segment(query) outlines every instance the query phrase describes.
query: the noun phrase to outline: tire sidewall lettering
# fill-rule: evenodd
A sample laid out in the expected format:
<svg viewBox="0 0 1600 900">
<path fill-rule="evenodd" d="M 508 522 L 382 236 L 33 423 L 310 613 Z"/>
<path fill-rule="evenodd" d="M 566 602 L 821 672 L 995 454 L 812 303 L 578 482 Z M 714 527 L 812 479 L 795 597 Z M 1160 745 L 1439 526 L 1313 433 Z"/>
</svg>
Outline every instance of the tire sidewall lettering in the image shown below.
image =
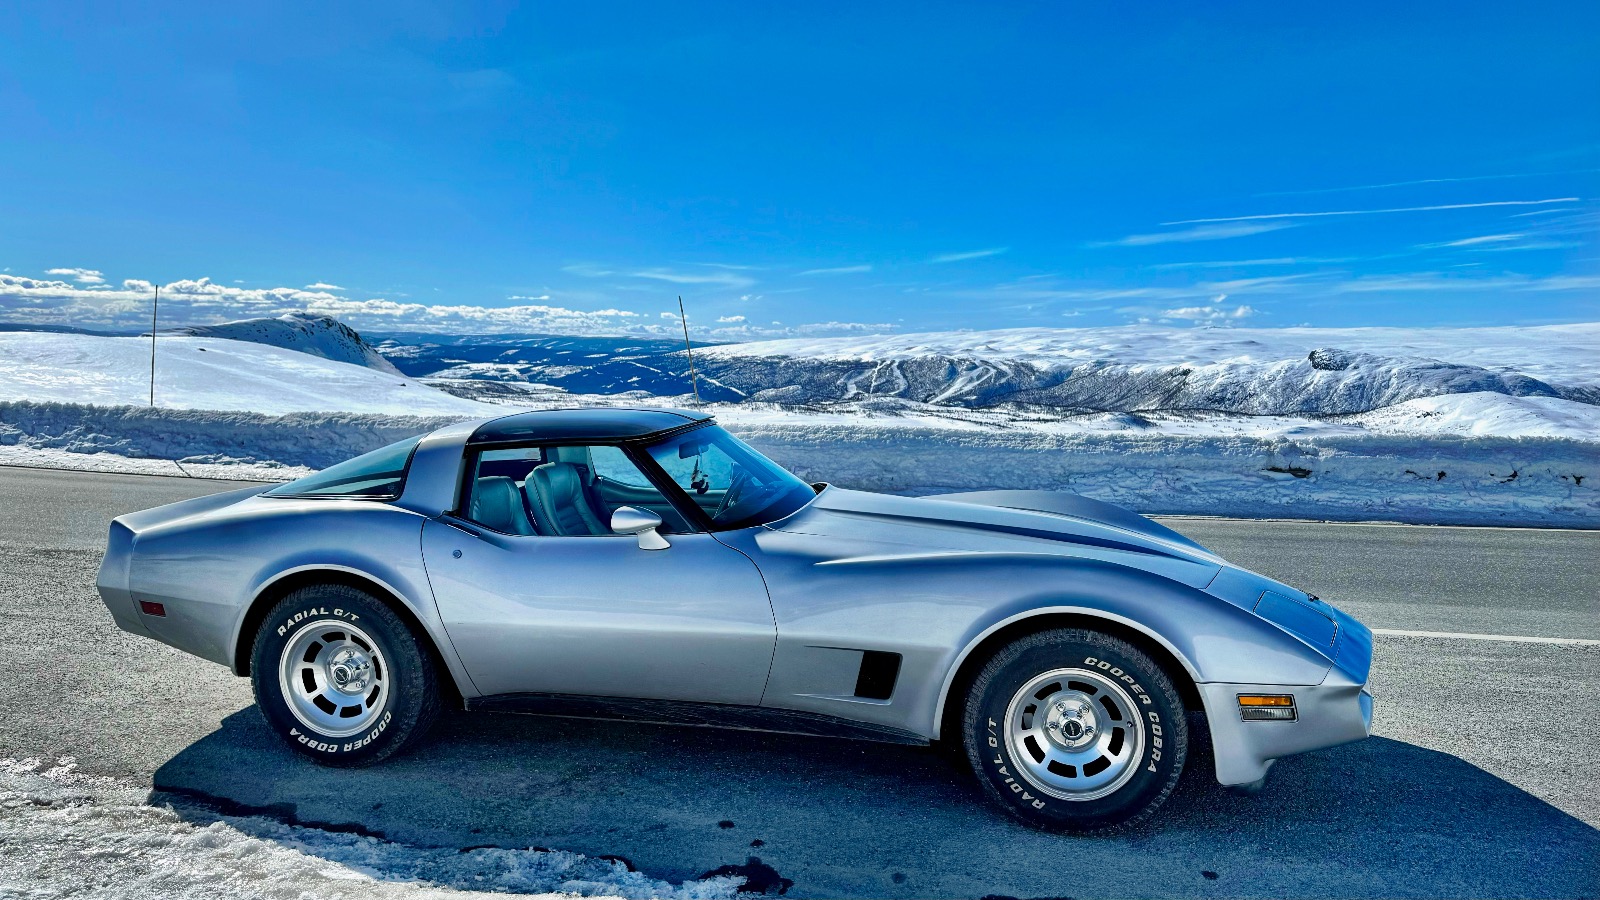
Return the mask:
<svg viewBox="0 0 1600 900">
<path fill-rule="evenodd" d="M 360 619 L 360 615 L 338 607 L 314 606 L 302 609 L 280 620 L 280 624 L 276 627 L 276 635 L 281 638 L 287 636 L 290 630 L 302 623 L 318 617 L 340 618 L 354 623 Z"/>
</svg>

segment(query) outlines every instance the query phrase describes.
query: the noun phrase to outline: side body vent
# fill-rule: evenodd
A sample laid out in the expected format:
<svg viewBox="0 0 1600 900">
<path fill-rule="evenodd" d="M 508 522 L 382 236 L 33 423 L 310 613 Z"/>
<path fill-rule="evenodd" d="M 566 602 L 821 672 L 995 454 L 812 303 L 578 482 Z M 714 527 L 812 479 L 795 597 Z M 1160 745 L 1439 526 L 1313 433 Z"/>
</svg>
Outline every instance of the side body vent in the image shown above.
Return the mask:
<svg viewBox="0 0 1600 900">
<path fill-rule="evenodd" d="M 854 692 L 855 697 L 876 700 L 888 700 L 892 695 L 901 668 L 902 656 L 897 653 L 878 651 L 864 651 Z"/>
</svg>

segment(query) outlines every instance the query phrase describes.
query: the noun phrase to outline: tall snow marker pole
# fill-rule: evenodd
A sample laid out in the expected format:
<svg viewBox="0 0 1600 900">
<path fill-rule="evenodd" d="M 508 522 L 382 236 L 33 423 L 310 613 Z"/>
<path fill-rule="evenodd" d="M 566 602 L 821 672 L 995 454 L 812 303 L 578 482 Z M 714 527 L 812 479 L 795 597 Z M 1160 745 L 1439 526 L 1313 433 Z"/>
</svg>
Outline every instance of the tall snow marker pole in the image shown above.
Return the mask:
<svg viewBox="0 0 1600 900">
<path fill-rule="evenodd" d="M 692 386 L 694 394 L 696 408 L 700 408 L 702 404 L 698 390 L 696 373 L 683 302 L 680 294 L 678 298 L 678 304 L 680 308 L 680 318 L 682 322 L 689 365 Z"/>
<path fill-rule="evenodd" d="M 159 304 L 159 285 L 154 285 L 154 300 L 152 312 L 151 350 L 150 369 L 149 404 L 153 409 L 154 403 L 154 388 L 156 353 L 156 332 Z"/>
</svg>

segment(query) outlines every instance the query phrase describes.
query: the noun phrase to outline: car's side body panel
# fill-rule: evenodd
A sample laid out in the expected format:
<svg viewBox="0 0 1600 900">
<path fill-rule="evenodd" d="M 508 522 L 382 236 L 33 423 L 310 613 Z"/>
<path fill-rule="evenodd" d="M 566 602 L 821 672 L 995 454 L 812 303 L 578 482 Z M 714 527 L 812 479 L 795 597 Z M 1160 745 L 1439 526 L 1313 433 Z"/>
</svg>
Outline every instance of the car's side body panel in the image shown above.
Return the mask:
<svg viewBox="0 0 1600 900">
<path fill-rule="evenodd" d="M 706 534 L 670 535 L 671 547 L 663 551 L 642 550 L 632 535 L 565 537 L 503 535 L 462 521 L 433 519 L 423 527 L 424 556 L 442 620 L 477 687 L 484 695 L 534 692 L 757 705 L 771 664 L 775 629 L 764 581 L 752 561 Z"/>
</svg>

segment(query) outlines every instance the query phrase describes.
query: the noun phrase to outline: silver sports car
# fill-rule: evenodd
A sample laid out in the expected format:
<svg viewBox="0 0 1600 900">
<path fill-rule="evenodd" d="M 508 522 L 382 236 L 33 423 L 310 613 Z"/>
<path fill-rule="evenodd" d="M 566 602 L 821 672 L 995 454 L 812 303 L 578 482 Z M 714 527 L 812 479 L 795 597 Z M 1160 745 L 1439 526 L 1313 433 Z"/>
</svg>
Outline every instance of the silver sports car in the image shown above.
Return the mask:
<svg viewBox="0 0 1600 900">
<path fill-rule="evenodd" d="M 1035 826 L 1083 832 L 1147 819 L 1173 791 L 1192 749 L 1208 738 L 1222 785 L 1258 786 L 1274 759 L 1367 737 L 1371 718 L 1369 629 L 1315 596 L 1231 565 L 1175 531 L 1119 508 L 1061 492 L 997 491 L 909 499 L 802 482 L 696 411 L 584 409 L 524 413 L 452 426 L 386 447 L 292 483 L 207 496 L 120 517 L 113 522 L 97 586 L 117 625 L 249 675 L 264 719 L 292 747 L 322 764 L 370 765 L 419 740 L 444 706 L 733 727 L 960 747 L 985 789 L 1006 811 Z"/>
</svg>

